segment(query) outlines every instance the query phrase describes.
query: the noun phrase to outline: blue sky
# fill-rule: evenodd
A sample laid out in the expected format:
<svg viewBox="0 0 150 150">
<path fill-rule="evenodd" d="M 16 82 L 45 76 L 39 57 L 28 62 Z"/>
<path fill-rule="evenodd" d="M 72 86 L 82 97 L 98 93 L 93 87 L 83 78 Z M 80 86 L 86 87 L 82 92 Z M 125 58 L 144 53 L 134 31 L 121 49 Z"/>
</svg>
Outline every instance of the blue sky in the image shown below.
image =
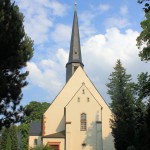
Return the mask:
<svg viewBox="0 0 150 150">
<path fill-rule="evenodd" d="M 139 51 L 136 46 L 136 39 L 141 30 L 140 23 L 144 18 L 144 14 L 141 5 L 136 2 L 136 0 L 85 0 L 77 0 L 78 5 L 77 6 L 81 44 L 83 62 L 85 66 L 84 70 L 95 85 L 108 104 L 110 101 L 107 91 L 106 83 L 109 83 L 108 78 L 114 67 L 117 59 L 121 59 L 122 64 L 126 69 L 128 74 L 131 74 L 134 81 L 136 81 L 137 74 L 143 71 L 143 72 L 150 71 L 149 63 L 141 62 L 138 56 Z M 31 101 L 41 101 L 52 102 L 64 85 L 65 83 L 65 71 L 66 73 L 65 64 L 67 63 L 70 44 L 71 32 L 74 8 L 74 1 L 72 0 L 15 0 L 24 16 L 24 24 L 26 33 L 34 40 L 34 55 L 31 61 L 27 64 L 27 70 L 31 71 L 27 79 L 29 83 L 23 90 L 24 95 L 21 104 L 25 105 Z"/>
</svg>

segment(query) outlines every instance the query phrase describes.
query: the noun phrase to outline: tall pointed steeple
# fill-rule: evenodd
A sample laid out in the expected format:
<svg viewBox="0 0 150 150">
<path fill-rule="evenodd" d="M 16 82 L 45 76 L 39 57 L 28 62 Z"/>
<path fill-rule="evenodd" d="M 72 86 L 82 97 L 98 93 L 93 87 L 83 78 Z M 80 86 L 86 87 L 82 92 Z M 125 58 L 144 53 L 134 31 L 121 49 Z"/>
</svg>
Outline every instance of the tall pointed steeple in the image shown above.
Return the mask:
<svg viewBox="0 0 150 150">
<path fill-rule="evenodd" d="M 72 30 L 71 41 L 70 45 L 70 49 L 68 63 L 66 65 L 66 82 L 67 82 L 76 70 L 79 67 L 77 66 L 81 66 L 83 68 L 84 66 L 82 62 L 81 50 L 80 43 L 79 29 L 78 24 L 77 10 L 76 6 L 77 4 L 75 0 L 74 13 L 73 23 Z"/>
</svg>

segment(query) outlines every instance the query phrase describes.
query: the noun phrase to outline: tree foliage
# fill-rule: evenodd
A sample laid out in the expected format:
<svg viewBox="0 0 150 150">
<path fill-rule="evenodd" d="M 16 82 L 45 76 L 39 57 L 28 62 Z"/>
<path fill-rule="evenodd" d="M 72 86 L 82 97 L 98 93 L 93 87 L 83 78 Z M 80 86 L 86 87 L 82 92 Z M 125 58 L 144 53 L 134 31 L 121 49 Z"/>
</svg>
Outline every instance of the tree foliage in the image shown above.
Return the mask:
<svg viewBox="0 0 150 150">
<path fill-rule="evenodd" d="M 29 124 L 22 124 L 19 126 L 19 130 L 21 134 L 21 150 L 28 150 L 28 143 L 29 129 Z"/>
<path fill-rule="evenodd" d="M 150 12 L 149 12 L 145 14 L 145 18 L 146 17 L 144 21 L 141 22 L 142 31 L 138 37 L 137 40 L 137 45 L 140 50 L 140 48 L 142 49 L 139 54 L 139 55 L 141 58 L 141 60 L 149 61 L 150 59 Z"/>
<path fill-rule="evenodd" d="M 47 109 L 50 105 L 50 103 L 45 102 L 41 102 L 33 101 L 31 102 L 24 107 L 24 117 L 22 121 L 22 123 L 19 128 L 19 129 L 21 133 L 22 149 L 23 150 L 28 150 L 28 142 L 29 130 L 30 122 L 35 121 L 41 120 L 43 114 Z"/>
<path fill-rule="evenodd" d="M 143 8 L 145 12 L 145 20 L 141 22 L 141 26 L 143 30 L 140 34 L 140 35 L 137 39 L 137 44 L 139 48 L 144 45 L 144 47 L 140 53 L 140 56 L 142 60 L 150 61 L 150 28 L 150 0 L 139 0 L 137 1 L 141 4 L 144 3 L 144 8 Z M 145 120 L 145 134 L 144 141 L 145 141 L 143 145 L 144 145 L 144 150 L 150 149 L 150 116 L 150 75 L 147 74 L 149 73 L 141 73 L 140 77 L 139 75 L 140 82 L 141 87 L 139 91 L 140 95 L 140 97 L 144 98 L 148 98 L 149 100 L 148 99 L 147 109 L 146 109 L 144 118 Z"/>
<path fill-rule="evenodd" d="M 118 60 L 115 67 L 114 68 L 114 72 L 111 73 L 109 79 L 110 82 L 107 84 L 108 90 L 108 94 L 109 94 L 112 101 L 111 103 L 111 107 L 113 114 L 113 118 L 111 121 L 112 135 L 114 136 L 115 148 L 118 150 L 127 150 L 128 147 L 134 144 L 134 105 L 132 87 L 132 83 L 130 82 L 131 78 L 131 75 L 126 74 L 126 70 L 123 67 L 120 61 L 121 60 Z"/>
<path fill-rule="evenodd" d="M 27 83 L 25 79 L 28 74 L 28 71 L 24 72 L 22 69 L 26 66 L 27 60 L 28 62 L 31 58 L 33 53 L 33 43 L 29 37 L 25 34 L 23 23 L 23 18 L 24 20 L 23 14 L 19 12 L 19 9 L 17 5 L 10 0 L 1 0 L 0 3 L 0 84 L 0 117 L 1 115 L 0 122 L 0 129 L 4 126 L 9 127 L 11 123 L 19 122 L 21 118 L 19 114 L 21 110 L 18 110 L 17 106 L 18 106 L 22 98 L 22 88 L 27 85 Z"/>
<path fill-rule="evenodd" d="M 135 85 L 136 96 L 135 115 L 135 130 L 136 136 L 135 134 L 135 139 L 137 150 L 145 150 L 150 149 L 150 143 L 149 145 L 150 139 L 150 135 L 146 133 L 149 133 L 150 123 L 148 118 L 150 117 L 150 106 L 149 102 L 150 94 L 150 76 L 147 72 L 145 73 L 142 72 L 142 73 L 138 75 L 138 81 Z M 148 103 L 143 103 L 146 102 Z"/>
<path fill-rule="evenodd" d="M 8 130 L 3 129 L 1 132 L 2 136 L 1 134 L 1 141 L 0 148 L 1 150 L 5 150 L 6 148 L 7 142 L 6 138 L 7 140 Z"/>
<path fill-rule="evenodd" d="M 135 131 L 135 144 L 136 150 L 144 150 L 145 140 L 146 136 L 145 131 L 145 119 L 146 105 L 145 101 L 147 97 L 146 92 L 147 94 L 147 90 L 145 91 L 144 89 L 147 85 L 147 80 L 148 74 L 146 73 L 140 73 L 142 74 L 138 75 L 138 81 L 134 86 L 135 95 L 134 93 L 135 106 L 134 115 Z"/>
<path fill-rule="evenodd" d="M 146 150 L 150 149 L 150 96 L 149 99 L 148 104 L 145 117 L 146 121 L 145 120 L 146 124 L 146 129 L 145 134 L 146 132 L 145 138 L 146 136 L 145 141 L 145 150 Z"/>
<path fill-rule="evenodd" d="M 17 127 L 15 126 L 11 126 L 11 127 L 7 129 L 8 128 L 4 128 L 2 131 L 2 135 L 1 148 L 0 146 L 1 150 L 17 150 L 18 148 L 18 144 L 17 131 Z"/>
<path fill-rule="evenodd" d="M 137 83 L 132 83 L 131 80 L 131 76 L 126 74 L 126 70 L 122 67 L 121 61 L 117 61 L 114 71 L 109 77 L 110 83 L 107 84 L 108 88 L 108 93 L 110 96 L 112 101 L 111 103 L 111 107 L 113 114 L 113 118 L 111 121 L 112 135 L 114 136 L 115 146 L 117 150 L 127 150 L 131 149 L 136 150 L 146 150 L 150 149 L 150 134 L 149 136 L 150 130 L 150 104 L 149 100 L 150 96 L 150 75 L 147 73 L 142 73 L 138 75 L 137 79 Z M 124 137 L 128 137 L 127 139 Z"/>
<path fill-rule="evenodd" d="M 144 4 L 144 8 L 143 8 L 145 12 L 146 13 L 150 11 L 150 4 L 149 0 L 138 0 L 138 3 L 143 4 Z"/>
<path fill-rule="evenodd" d="M 142 99 L 147 98 L 148 99 L 150 95 L 150 74 L 149 76 L 148 72 L 144 73 L 142 71 L 142 73 L 138 75 L 138 78 L 137 76 L 138 81 L 136 85 L 136 90 L 135 88 L 138 98 L 138 99 Z"/>
<path fill-rule="evenodd" d="M 47 146 L 43 145 L 38 145 L 40 146 L 37 146 L 33 148 L 30 149 L 32 150 L 53 150 L 50 146 L 46 145 Z"/>
<path fill-rule="evenodd" d="M 50 103 L 45 102 L 41 102 L 33 101 L 31 102 L 27 105 L 24 107 L 24 114 L 23 123 L 30 123 L 31 121 L 40 120 L 41 120 L 43 114 L 47 109 L 50 105 Z"/>
<path fill-rule="evenodd" d="M 12 144 L 11 149 L 12 150 L 17 150 L 18 148 L 18 140 L 17 135 L 18 131 L 16 126 L 12 126 L 11 125 L 10 130 L 11 144 Z"/>
</svg>

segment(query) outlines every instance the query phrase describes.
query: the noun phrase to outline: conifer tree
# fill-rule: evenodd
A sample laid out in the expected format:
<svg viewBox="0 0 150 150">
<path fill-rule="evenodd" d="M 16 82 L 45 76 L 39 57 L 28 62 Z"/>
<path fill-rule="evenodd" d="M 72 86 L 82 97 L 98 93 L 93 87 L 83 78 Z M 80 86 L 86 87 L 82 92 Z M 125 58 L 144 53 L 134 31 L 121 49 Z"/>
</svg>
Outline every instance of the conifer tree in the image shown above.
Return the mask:
<svg viewBox="0 0 150 150">
<path fill-rule="evenodd" d="M 111 121 L 112 134 L 114 138 L 115 146 L 116 150 L 127 150 L 129 146 L 130 147 L 133 147 L 134 139 L 134 107 L 133 94 L 131 88 L 131 75 L 126 74 L 126 70 L 123 67 L 120 61 L 121 60 L 117 60 L 116 66 L 114 68 L 114 72 L 111 73 L 109 79 L 110 82 L 107 84 L 108 90 L 108 94 L 109 94 L 112 101 L 111 103 L 111 107 L 113 114 L 113 118 Z"/>
<path fill-rule="evenodd" d="M 21 133 L 21 144 L 22 142 L 21 146 L 21 150 L 28 150 L 28 145 L 29 131 L 29 124 L 26 124 L 24 123 L 20 125 L 19 129 Z"/>
<path fill-rule="evenodd" d="M 21 110 L 19 112 L 18 107 L 20 102 L 22 98 L 22 88 L 27 85 L 27 83 L 25 79 L 28 74 L 28 72 L 24 72 L 23 69 L 26 65 L 27 61 L 31 59 L 33 51 L 33 43 L 29 37 L 25 34 L 23 23 L 23 18 L 24 20 L 23 14 L 19 12 L 19 10 L 18 6 L 13 3 L 12 0 L 0 0 L 0 117 L 0 130 L 3 126 L 8 127 L 9 127 L 11 123 L 19 122 L 21 118 L 19 114 Z"/>
<path fill-rule="evenodd" d="M 18 150 L 18 146 L 17 131 L 17 127 L 15 126 L 11 126 L 10 128 L 6 128 L 2 130 L 2 134 L 1 149 L 4 150 Z"/>
<path fill-rule="evenodd" d="M 7 137 L 6 142 L 7 140 L 6 149 L 4 150 L 11 150 L 11 146 L 12 146 L 10 134 L 8 134 Z"/>
<path fill-rule="evenodd" d="M 11 143 L 12 145 L 11 146 L 11 150 L 18 150 L 18 144 L 17 131 L 17 127 L 16 126 L 12 126 L 11 125 L 10 130 Z"/>
<path fill-rule="evenodd" d="M 7 141 L 6 138 L 7 140 L 8 130 L 2 129 L 2 134 L 1 141 L 1 145 L 0 146 L 1 150 L 5 150 L 6 148 Z"/>
<path fill-rule="evenodd" d="M 146 140 L 145 145 L 145 150 L 146 150 L 150 149 L 150 96 L 149 99 L 148 104 L 145 117 L 146 119 L 146 137 L 145 142 Z"/>
</svg>

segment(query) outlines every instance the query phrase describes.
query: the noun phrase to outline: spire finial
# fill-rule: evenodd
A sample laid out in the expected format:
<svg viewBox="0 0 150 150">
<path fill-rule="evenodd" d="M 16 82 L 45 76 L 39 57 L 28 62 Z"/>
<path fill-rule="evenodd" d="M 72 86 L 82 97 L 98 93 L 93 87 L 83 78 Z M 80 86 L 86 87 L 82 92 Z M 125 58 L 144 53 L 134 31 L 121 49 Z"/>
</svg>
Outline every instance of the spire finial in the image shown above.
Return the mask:
<svg viewBox="0 0 150 150">
<path fill-rule="evenodd" d="M 77 7 L 77 4 L 76 0 L 74 0 L 74 7 L 75 11 Z"/>
</svg>

